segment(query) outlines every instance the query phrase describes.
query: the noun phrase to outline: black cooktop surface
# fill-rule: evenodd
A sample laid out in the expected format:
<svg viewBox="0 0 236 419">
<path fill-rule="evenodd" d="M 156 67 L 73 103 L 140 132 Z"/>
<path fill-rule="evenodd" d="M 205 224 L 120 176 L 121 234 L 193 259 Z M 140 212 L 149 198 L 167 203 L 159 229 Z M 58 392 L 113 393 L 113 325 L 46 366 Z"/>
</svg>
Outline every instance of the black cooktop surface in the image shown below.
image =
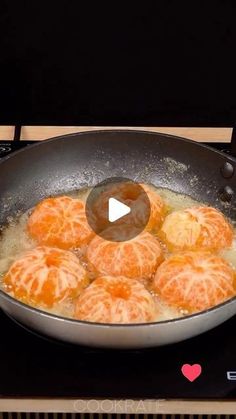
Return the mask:
<svg viewBox="0 0 236 419">
<path fill-rule="evenodd" d="M 24 329 L 7 317 L 4 313 L 0 312 L 0 328 L 1 332 L 0 349 L 1 368 L 0 391 L 0 397 L 42 397 L 108 398 L 149 399 L 154 398 L 163 399 L 167 398 L 182 399 L 236 399 L 236 316 L 222 325 L 202 335 L 181 343 L 169 346 L 153 349 L 125 351 L 107 350 L 100 350 L 63 344 L 37 336 Z M 182 364 L 199 364 L 202 368 L 202 374 L 193 382 L 188 381 L 181 373 Z M 0 157 L 26 144 L 0 142 Z M 228 150 L 228 145 L 222 144 L 215 144 L 216 148 Z"/>
</svg>

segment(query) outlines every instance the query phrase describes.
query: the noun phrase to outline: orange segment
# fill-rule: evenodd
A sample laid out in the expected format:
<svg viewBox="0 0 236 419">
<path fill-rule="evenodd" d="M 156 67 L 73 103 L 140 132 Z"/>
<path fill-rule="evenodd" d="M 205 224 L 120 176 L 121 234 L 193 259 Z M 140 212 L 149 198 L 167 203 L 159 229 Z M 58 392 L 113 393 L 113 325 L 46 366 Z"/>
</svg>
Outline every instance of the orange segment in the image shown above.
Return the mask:
<svg viewBox="0 0 236 419">
<path fill-rule="evenodd" d="M 28 221 L 28 229 L 29 233 L 39 244 L 66 249 L 75 248 L 87 243 L 92 238 L 93 233 L 87 222 L 85 211 L 85 204 L 80 200 L 65 196 L 62 197 L 48 198 L 39 203 L 35 208 Z"/>
<path fill-rule="evenodd" d="M 207 309 L 220 303 L 235 295 L 234 283 L 235 277 L 235 272 L 225 260 L 210 253 L 201 251 L 199 252 L 186 252 L 173 255 L 160 266 L 157 270 L 153 284 L 153 288 L 163 299 L 166 303 L 181 308 L 186 309 L 190 312 L 201 311 Z"/>
<path fill-rule="evenodd" d="M 72 298 L 78 296 L 81 291 L 88 283 L 86 272 L 80 263 L 78 258 L 72 253 L 68 251 L 46 247 L 39 247 L 27 252 L 12 265 L 3 280 L 7 291 L 13 293 L 14 297 L 18 298 L 28 304 L 41 305 L 52 308 L 54 304 L 62 301 L 70 297 Z"/>
<path fill-rule="evenodd" d="M 117 276 L 121 275 L 131 278 L 150 279 L 156 270 L 157 266 L 163 261 L 163 255 L 161 247 L 158 241 L 154 236 L 147 232 L 143 232 L 132 239 L 128 241 L 117 242 L 108 240 L 113 240 L 117 237 L 125 239 L 125 237 L 131 227 L 127 226 L 119 226 L 107 229 L 105 233 L 107 240 L 106 240 L 98 236 L 94 237 L 90 243 L 87 250 L 87 258 L 89 262 L 95 269 L 98 273 Z"/>
<path fill-rule="evenodd" d="M 116 277 L 104 276 L 97 279 L 83 291 L 77 300 L 75 307 L 75 318 L 92 322 L 113 323 L 138 323 L 149 322 L 155 319 L 156 309 L 153 297 L 151 295 L 140 282 L 133 279 L 128 279 L 124 277 Z"/>
<path fill-rule="evenodd" d="M 211 207 L 193 207 L 184 210 L 176 211 L 168 215 L 165 220 L 159 233 L 160 237 L 171 251 L 201 249 L 217 250 L 225 247 L 229 247 L 232 245 L 233 235 L 233 229 L 232 227 L 221 212 Z"/>
</svg>

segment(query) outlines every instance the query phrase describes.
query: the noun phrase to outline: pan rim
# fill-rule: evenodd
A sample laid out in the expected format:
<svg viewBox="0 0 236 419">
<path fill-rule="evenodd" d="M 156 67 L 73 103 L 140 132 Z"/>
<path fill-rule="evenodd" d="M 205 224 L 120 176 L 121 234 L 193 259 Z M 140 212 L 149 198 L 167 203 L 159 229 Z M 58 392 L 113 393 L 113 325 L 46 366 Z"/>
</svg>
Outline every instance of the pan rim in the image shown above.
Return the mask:
<svg viewBox="0 0 236 419">
<path fill-rule="evenodd" d="M 0 288 L 0 295 L 14 304 L 27 310 L 27 311 L 31 311 L 44 317 L 55 319 L 69 323 L 86 325 L 90 327 L 95 326 L 95 327 L 99 326 L 105 328 L 135 328 L 155 326 L 159 325 L 181 323 L 193 318 L 201 317 L 206 314 L 217 311 L 223 307 L 232 303 L 236 298 L 235 296 L 217 305 L 206 310 L 178 318 L 146 323 L 129 323 L 131 324 L 104 323 L 92 322 L 80 320 L 57 315 L 26 304 L 9 295 Z M 43 144 L 54 142 L 60 139 L 71 138 L 78 136 L 88 135 L 90 134 L 115 133 L 134 134 L 157 135 L 168 138 L 174 138 L 182 141 L 185 143 L 190 143 L 213 152 L 225 158 L 226 161 L 230 160 L 236 163 L 236 158 L 232 156 L 228 156 L 223 152 L 205 144 L 183 137 L 159 132 L 134 129 L 100 129 L 96 130 L 91 130 L 75 133 L 67 134 L 50 138 L 42 141 L 35 141 L 35 144 L 31 144 L 26 147 L 16 151 L 1 159 L 0 166 L 9 159 L 31 148 L 39 147 Z"/>
<path fill-rule="evenodd" d="M 103 328 L 115 328 L 119 329 L 123 328 L 130 329 L 128 328 L 154 327 L 160 325 L 167 325 L 171 324 L 182 323 L 191 319 L 201 317 L 207 314 L 212 312 L 221 310 L 224 306 L 229 305 L 235 300 L 236 300 L 236 296 L 233 297 L 221 303 L 206 310 L 184 316 L 182 317 L 159 321 L 144 323 L 133 323 L 125 324 L 119 323 L 107 323 L 91 322 L 62 316 L 45 311 L 39 308 L 28 305 L 15 298 L 11 296 L 1 289 L 0 290 L 0 295 L 1 295 L 15 305 L 21 308 L 23 307 L 26 311 L 33 312 L 43 317 L 54 319 L 68 323 L 76 324 L 81 325 L 85 325 L 90 327 L 95 326 L 99 326 Z"/>
<path fill-rule="evenodd" d="M 136 129 L 100 129 L 96 130 L 91 130 L 74 133 L 67 134 L 59 136 L 53 137 L 43 140 L 35 140 L 35 144 L 31 144 L 24 148 L 15 151 L 4 157 L 0 161 L 0 165 L 9 159 L 19 154 L 24 152 L 24 151 L 35 147 L 39 147 L 43 144 L 48 144 L 48 143 L 67 138 L 72 138 L 78 136 L 93 134 L 116 133 L 124 133 L 129 134 L 133 133 L 136 134 L 157 135 L 172 139 L 174 138 L 182 141 L 186 143 L 190 143 L 196 145 L 197 147 L 204 148 L 217 154 L 223 157 L 227 160 L 230 160 L 236 163 L 236 157 L 229 155 L 227 155 L 223 152 L 203 143 L 184 137 L 180 137 L 180 136 L 153 131 L 140 130 Z M 28 140 L 19 140 L 23 142 Z"/>
</svg>

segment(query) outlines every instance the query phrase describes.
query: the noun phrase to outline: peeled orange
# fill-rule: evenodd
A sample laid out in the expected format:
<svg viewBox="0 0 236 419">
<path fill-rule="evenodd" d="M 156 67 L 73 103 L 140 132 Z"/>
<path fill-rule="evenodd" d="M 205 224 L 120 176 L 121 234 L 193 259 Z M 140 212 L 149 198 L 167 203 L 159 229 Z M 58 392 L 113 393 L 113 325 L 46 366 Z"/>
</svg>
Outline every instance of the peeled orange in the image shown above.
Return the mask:
<svg viewBox="0 0 236 419">
<path fill-rule="evenodd" d="M 86 272 L 80 263 L 78 258 L 71 252 L 59 249 L 44 247 L 39 247 L 27 252 L 13 263 L 3 280 L 5 286 L 7 291 L 13 294 L 13 296 L 29 304 L 40 305 L 47 307 L 51 307 L 67 298 L 72 298 L 78 296 L 81 291 L 88 283 Z"/>
<path fill-rule="evenodd" d="M 117 276 L 121 275 L 131 278 L 150 279 L 155 272 L 157 267 L 163 260 L 163 253 L 159 242 L 153 235 L 148 232 L 143 232 L 139 234 L 132 239 L 127 241 L 125 240 L 126 234 L 129 234 L 129 230 L 134 228 L 130 226 L 120 226 L 108 228 L 103 235 L 106 239 L 99 236 L 94 237 L 88 246 L 87 253 L 87 260 L 98 273 L 103 274 Z M 119 239 L 123 238 L 124 241 L 115 241 L 118 236 Z"/>
<path fill-rule="evenodd" d="M 85 205 L 83 201 L 66 196 L 60 196 L 62 197 L 49 198 L 44 200 L 37 205 L 30 216 L 28 222 L 28 230 L 31 237 L 36 240 L 38 244 L 62 248 L 65 249 L 75 248 L 87 243 L 92 238 L 93 233 L 87 222 L 85 211 Z"/>
<path fill-rule="evenodd" d="M 234 280 L 235 282 L 235 272 L 228 262 L 221 258 L 208 252 L 197 251 L 195 252 L 185 252 L 171 255 L 157 270 L 153 284 L 153 288 L 167 304 L 193 312 L 204 310 L 219 304 L 235 295 Z"/>
<path fill-rule="evenodd" d="M 75 307 L 75 318 L 92 322 L 113 323 L 141 323 L 153 321 L 157 310 L 156 309 L 154 300 L 150 293 L 145 288 L 143 284 L 136 280 L 123 277 L 117 277 L 103 276 L 98 278 L 81 293 L 77 300 Z"/>
<path fill-rule="evenodd" d="M 173 212 L 166 217 L 160 231 L 160 237 L 166 244 L 170 251 L 203 249 L 210 250 L 215 250 L 231 246 L 233 238 L 233 228 L 221 212 L 211 207 L 205 207 L 194 207 Z"/>
</svg>

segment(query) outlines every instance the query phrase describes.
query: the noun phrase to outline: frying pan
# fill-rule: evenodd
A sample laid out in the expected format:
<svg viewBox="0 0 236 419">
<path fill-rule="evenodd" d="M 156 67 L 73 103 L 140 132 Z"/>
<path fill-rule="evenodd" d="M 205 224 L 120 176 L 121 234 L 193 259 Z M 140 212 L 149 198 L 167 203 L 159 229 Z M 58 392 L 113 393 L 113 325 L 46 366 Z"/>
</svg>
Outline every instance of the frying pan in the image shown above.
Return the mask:
<svg viewBox="0 0 236 419">
<path fill-rule="evenodd" d="M 29 146 L 7 157 L 0 162 L 0 196 L 1 202 L 0 225 L 5 225 L 9 216 L 15 216 L 19 211 L 24 212 L 46 197 L 60 194 L 88 186 L 93 186 L 109 177 L 125 177 L 136 181 L 149 183 L 188 195 L 200 201 L 217 207 L 227 216 L 236 222 L 236 159 L 225 154 L 189 140 L 167 135 L 141 131 L 112 130 L 106 131 L 87 132 L 55 138 Z M 146 324 L 124 325 L 109 325 L 73 320 L 50 314 L 23 304 L 0 290 L 0 306 L 9 316 L 30 329 L 57 339 L 88 346 L 122 348 L 143 348 L 175 343 L 202 333 L 220 324 L 236 314 L 236 297 L 203 312 L 177 319 Z"/>
</svg>

